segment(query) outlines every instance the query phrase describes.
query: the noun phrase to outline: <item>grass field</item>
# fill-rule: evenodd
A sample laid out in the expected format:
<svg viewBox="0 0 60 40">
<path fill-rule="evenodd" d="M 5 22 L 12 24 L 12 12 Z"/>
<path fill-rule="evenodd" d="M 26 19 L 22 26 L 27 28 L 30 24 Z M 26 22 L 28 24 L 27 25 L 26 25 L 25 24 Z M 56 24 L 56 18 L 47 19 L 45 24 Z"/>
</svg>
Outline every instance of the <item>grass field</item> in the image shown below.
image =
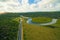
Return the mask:
<svg viewBox="0 0 60 40">
<path fill-rule="evenodd" d="M 16 13 L 6 13 L 6 14 L 0 14 L 0 40 L 17 40 L 17 35 L 18 35 L 18 28 L 19 28 L 19 19 L 20 19 L 20 15 L 27 16 L 27 17 L 32 17 L 34 22 L 48 22 L 51 21 L 52 18 L 55 18 L 59 20 L 57 22 L 56 24 L 53 24 L 54 25 L 40 26 L 40 25 L 33 25 L 33 24 L 28 24 L 25 22 L 24 21 L 27 21 L 25 20 L 23 21 L 22 27 L 23 26 L 23 36 L 24 36 L 24 40 L 60 40 L 60 15 L 59 14 L 60 14 L 60 12 L 57 13 L 57 12 L 55 13 L 55 12 L 46 12 L 46 13 L 43 13 L 41 12 L 39 13 L 39 12 L 35 12 L 35 14 L 34 13 L 18 13 L 16 14 Z M 40 19 L 40 18 L 43 18 L 43 19 Z M 45 19 L 47 18 L 48 20 Z M 38 13 L 36 14 L 36 13 Z M 40 20 L 42 20 L 40 21 Z M 39 20 L 39 21 L 38 21 Z M 46 21 L 45 20 L 46 20 Z"/>
<path fill-rule="evenodd" d="M 24 23 L 23 22 L 24 34 L 24 40 L 60 40 L 60 18 L 59 13 L 39 13 L 41 14 L 37 13 L 37 15 L 35 12 L 34 16 L 31 12 L 31 14 L 27 14 L 26 16 L 32 17 L 33 20 L 31 21 L 36 22 L 42 22 L 40 23 L 44 22 L 48 22 L 52 20 L 51 19 L 55 18 L 58 19 L 57 23 L 52 25 L 43 26 L 30 24 Z M 24 14 L 24 16 L 25 16 L 25 15 Z M 39 15 L 39 16 L 38 17 L 38 15 Z"/>
<path fill-rule="evenodd" d="M 52 18 L 46 17 L 34 17 L 33 19 L 32 17 L 32 22 L 40 23 L 44 23 L 51 22 Z"/>
<path fill-rule="evenodd" d="M 58 19 L 58 22 L 56 24 L 52 25 L 43 26 L 30 24 L 25 23 L 23 24 L 24 32 L 24 39 L 27 40 L 60 40 L 60 19 Z"/>
</svg>

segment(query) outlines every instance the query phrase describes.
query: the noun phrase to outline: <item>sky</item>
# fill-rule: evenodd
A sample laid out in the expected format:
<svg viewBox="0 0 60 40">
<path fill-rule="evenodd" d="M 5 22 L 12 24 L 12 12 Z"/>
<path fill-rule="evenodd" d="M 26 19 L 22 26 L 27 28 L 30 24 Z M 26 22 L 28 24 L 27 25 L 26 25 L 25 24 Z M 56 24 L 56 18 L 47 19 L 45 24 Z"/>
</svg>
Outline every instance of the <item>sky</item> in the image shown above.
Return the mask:
<svg viewBox="0 0 60 40">
<path fill-rule="evenodd" d="M 35 4 L 39 2 L 40 1 L 42 0 L 28 0 L 29 4 Z"/>
<path fill-rule="evenodd" d="M 39 11 L 37 12 L 44 11 L 60 11 L 60 0 L 0 0 L 0 12 L 36 12 Z"/>
</svg>

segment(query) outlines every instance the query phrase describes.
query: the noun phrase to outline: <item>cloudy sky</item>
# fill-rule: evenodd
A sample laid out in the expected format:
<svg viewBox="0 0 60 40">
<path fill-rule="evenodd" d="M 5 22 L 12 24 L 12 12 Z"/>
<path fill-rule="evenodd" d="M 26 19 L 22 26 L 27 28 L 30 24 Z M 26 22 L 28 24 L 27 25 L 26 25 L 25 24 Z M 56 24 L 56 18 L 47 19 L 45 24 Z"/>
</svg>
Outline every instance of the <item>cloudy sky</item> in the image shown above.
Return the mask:
<svg viewBox="0 0 60 40">
<path fill-rule="evenodd" d="M 0 0 L 0 12 L 30 12 L 43 11 L 60 11 L 60 0 Z"/>
</svg>

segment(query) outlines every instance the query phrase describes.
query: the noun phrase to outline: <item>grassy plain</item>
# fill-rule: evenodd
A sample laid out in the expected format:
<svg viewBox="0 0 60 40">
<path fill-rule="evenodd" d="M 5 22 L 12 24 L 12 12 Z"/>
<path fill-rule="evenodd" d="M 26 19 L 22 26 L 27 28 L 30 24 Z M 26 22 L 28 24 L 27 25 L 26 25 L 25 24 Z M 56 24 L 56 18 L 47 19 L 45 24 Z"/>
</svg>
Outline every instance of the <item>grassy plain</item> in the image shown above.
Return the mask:
<svg viewBox="0 0 60 40">
<path fill-rule="evenodd" d="M 55 18 L 58 19 L 58 20 L 56 24 L 52 24 L 52 25 L 40 26 L 40 25 L 27 24 L 27 23 L 23 23 L 23 29 L 24 29 L 24 40 L 60 40 L 60 16 L 59 15 L 60 13 L 57 12 L 57 13 L 53 13 L 53 12 L 52 13 L 35 13 L 35 14 L 34 13 L 33 14 L 28 14 L 26 16 L 29 16 L 32 17 L 34 22 L 48 22 L 51 21 L 51 19 Z M 47 20 L 45 21 L 45 20 Z M 33 16 L 32 15 L 33 15 Z M 39 16 L 38 16 L 39 15 Z M 40 18 L 41 18 L 41 19 Z M 40 21 L 41 20 L 41 21 Z"/>
<path fill-rule="evenodd" d="M 53 25 L 42 26 L 38 25 L 26 24 L 26 23 L 23 25 L 24 29 L 24 39 L 27 40 L 60 40 L 59 36 L 60 38 L 60 18 L 57 23 Z"/>
<path fill-rule="evenodd" d="M 34 17 L 33 19 L 32 17 L 32 22 L 40 23 L 44 23 L 51 22 L 52 18 L 46 17 Z"/>
</svg>

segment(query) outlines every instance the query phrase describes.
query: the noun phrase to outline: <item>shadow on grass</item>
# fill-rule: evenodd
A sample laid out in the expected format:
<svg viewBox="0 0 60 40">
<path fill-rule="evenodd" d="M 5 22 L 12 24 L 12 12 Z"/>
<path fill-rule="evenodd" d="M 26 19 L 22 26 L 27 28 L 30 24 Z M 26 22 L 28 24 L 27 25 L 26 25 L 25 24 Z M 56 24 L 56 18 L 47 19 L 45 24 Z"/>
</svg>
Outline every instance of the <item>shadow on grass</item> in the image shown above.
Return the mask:
<svg viewBox="0 0 60 40">
<path fill-rule="evenodd" d="M 58 28 L 56 26 L 48 25 L 46 25 L 46 27 L 53 28 Z"/>
</svg>

